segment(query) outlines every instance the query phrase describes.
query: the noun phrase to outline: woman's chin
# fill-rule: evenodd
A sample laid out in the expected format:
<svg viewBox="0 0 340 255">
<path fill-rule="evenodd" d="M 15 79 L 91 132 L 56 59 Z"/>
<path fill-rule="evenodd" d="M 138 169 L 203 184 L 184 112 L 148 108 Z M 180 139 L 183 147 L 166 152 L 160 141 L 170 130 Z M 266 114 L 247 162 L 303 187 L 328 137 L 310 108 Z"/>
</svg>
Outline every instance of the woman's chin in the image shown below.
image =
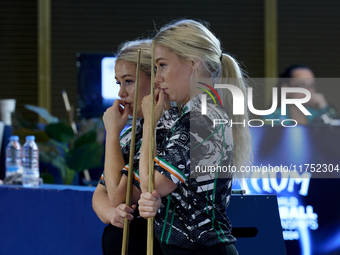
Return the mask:
<svg viewBox="0 0 340 255">
<path fill-rule="evenodd" d="M 173 98 L 170 96 L 166 94 L 167 100 L 170 102 L 175 102 L 174 98 Z"/>
<path fill-rule="evenodd" d="M 131 107 L 130 106 L 128 114 L 132 117 L 133 117 L 133 108 Z"/>
<path fill-rule="evenodd" d="M 138 111 L 137 109 L 136 117 L 138 118 L 142 118 L 143 116 L 143 115 L 142 111 Z M 132 119 L 133 117 L 133 109 L 129 109 L 129 114 L 131 117 Z"/>
</svg>

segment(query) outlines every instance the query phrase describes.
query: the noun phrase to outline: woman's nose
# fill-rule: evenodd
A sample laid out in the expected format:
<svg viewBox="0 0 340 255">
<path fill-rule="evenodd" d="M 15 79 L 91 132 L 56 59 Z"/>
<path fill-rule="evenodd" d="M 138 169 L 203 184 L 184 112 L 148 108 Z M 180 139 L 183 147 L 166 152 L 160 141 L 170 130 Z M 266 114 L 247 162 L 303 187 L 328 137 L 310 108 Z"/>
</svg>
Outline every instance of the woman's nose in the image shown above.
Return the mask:
<svg viewBox="0 0 340 255">
<path fill-rule="evenodd" d="M 125 87 L 122 85 L 121 85 L 118 95 L 120 98 L 124 98 L 128 95 L 127 94 Z"/>
<path fill-rule="evenodd" d="M 164 80 L 162 74 L 161 76 L 159 72 L 157 69 L 155 76 L 155 80 L 156 86 L 160 86 L 160 85 Z"/>
</svg>

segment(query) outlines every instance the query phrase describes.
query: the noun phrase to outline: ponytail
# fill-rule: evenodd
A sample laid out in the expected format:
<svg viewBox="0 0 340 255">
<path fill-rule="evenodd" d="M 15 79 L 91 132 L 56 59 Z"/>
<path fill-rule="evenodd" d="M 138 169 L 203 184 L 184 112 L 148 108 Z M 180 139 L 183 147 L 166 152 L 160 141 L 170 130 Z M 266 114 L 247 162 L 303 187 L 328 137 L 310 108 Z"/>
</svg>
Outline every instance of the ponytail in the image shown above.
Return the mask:
<svg viewBox="0 0 340 255">
<path fill-rule="evenodd" d="M 245 96 L 244 109 L 246 109 L 244 115 L 233 115 L 233 98 L 231 92 L 227 89 L 219 89 L 225 110 L 233 123 L 239 123 L 232 126 L 233 137 L 234 145 L 234 164 L 238 171 L 241 166 L 251 165 L 252 161 L 252 152 L 251 137 L 249 128 L 248 123 L 249 118 L 249 114 L 247 110 L 247 102 L 246 83 L 243 77 L 243 73 L 239 65 L 234 58 L 227 54 L 222 54 L 221 63 L 222 64 L 219 79 L 222 84 L 231 84 L 236 86 L 242 91 Z"/>
</svg>

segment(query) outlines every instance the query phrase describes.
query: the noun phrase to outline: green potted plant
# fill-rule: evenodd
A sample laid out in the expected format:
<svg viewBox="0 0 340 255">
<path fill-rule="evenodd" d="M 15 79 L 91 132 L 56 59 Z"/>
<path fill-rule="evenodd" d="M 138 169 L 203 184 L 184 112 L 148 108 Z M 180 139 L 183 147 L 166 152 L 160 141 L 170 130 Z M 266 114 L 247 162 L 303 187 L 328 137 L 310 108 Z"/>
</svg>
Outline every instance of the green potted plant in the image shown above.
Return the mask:
<svg viewBox="0 0 340 255">
<path fill-rule="evenodd" d="M 47 121 L 47 123 L 42 131 L 32 128 L 32 124 L 29 129 L 24 127 L 24 124 L 19 128 L 14 129 L 14 133 L 23 139 L 27 135 L 35 135 L 39 148 L 39 161 L 58 169 L 62 179 L 63 184 L 72 184 L 74 179 L 77 174 L 87 169 L 89 170 L 95 168 L 103 167 L 104 145 L 103 146 L 104 134 L 104 127 L 101 119 L 97 118 L 87 120 L 83 120 L 78 123 L 78 130 L 76 135 L 70 124 L 65 121 L 60 121 L 56 118 L 47 117 L 46 114 L 42 114 L 40 110 L 36 110 L 40 107 L 34 107 L 34 111 Z M 47 182 L 51 182 L 49 175 L 45 176 Z"/>
</svg>

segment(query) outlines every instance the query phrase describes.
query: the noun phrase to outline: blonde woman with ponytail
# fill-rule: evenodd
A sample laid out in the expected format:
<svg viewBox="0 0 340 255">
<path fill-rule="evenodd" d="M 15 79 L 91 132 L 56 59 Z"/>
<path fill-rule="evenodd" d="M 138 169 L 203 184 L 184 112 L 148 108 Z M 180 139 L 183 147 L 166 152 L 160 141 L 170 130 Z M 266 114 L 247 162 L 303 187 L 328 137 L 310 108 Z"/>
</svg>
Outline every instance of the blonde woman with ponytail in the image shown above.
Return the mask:
<svg viewBox="0 0 340 255">
<path fill-rule="evenodd" d="M 214 89 L 214 84 L 231 84 L 237 86 L 245 93 L 246 88 L 241 69 L 235 60 L 229 55 L 222 52 L 219 40 L 202 23 L 191 20 L 182 20 L 170 24 L 160 29 L 155 38 L 155 63 L 156 69 L 155 82 L 161 88 L 156 93 L 155 122 L 160 118 L 165 97 L 181 106 L 182 115 L 173 125 L 161 147 L 157 152 L 154 159 L 155 177 L 155 190 L 151 193 L 147 192 L 148 172 L 148 148 L 151 142 L 149 138 L 150 96 L 145 97 L 142 102 L 143 115 L 145 119 L 139 169 L 142 193 L 139 202 L 140 215 L 145 218 L 155 216 L 155 234 L 160 243 L 164 254 L 223 254 L 234 255 L 238 254 L 234 244 L 236 240 L 231 234 L 231 225 L 226 213 L 231 193 L 232 179 L 232 172 L 223 175 L 211 172 L 200 173 L 195 176 L 196 167 L 206 166 L 227 167 L 237 169 L 241 166 L 250 163 L 251 145 L 249 129 L 242 125 L 230 126 L 230 119 L 237 122 L 248 121 L 247 113 L 242 116 L 233 116 L 232 97 L 228 89 L 218 89 L 218 94 Z M 229 121 L 223 125 L 214 125 L 214 119 L 222 119 Z M 202 114 L 201 108 L 206 99 L 206 114 Z M 196 84 L 202 84 L 201 79 L 204 79 L 204 90 Z"/>
</svg>

